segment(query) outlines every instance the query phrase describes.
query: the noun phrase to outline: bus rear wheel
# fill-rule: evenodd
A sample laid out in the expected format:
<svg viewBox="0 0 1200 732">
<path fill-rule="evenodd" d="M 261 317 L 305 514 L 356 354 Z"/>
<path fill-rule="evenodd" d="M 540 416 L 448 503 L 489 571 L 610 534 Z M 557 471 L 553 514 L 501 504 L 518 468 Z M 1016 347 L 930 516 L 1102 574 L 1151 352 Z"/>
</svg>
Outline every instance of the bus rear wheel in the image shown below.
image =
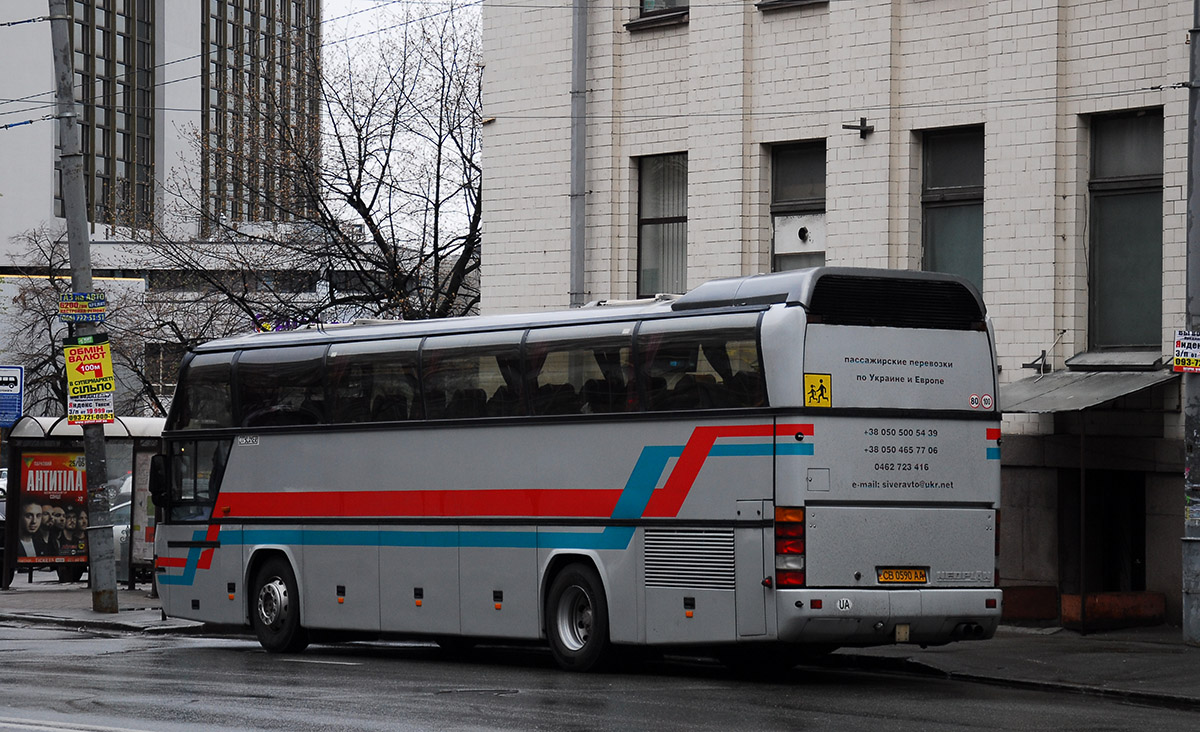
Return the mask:
<svg viewBox="0 0 1200 732">
<path fill-rule="evenodd" d="M 595 570 L 583 564 L 570 564 L 556 575 L 547 594 L 545 613 L 547 635 L 552 655 L 561 668 L 571 671 L 588 671 L 601 669 L 610 657 L 608 609 L 603 586 Z"/>
<path fill-rule="evenodd" d="M 251 624 L 261 645 L 269 652 L 284 653 L 297 653 L 307 647 L 309 640 L 307 632 L 300 624 L 299 597 L 298 587 L 294 573 L 288 561 L 280 557 L 272 557 L 263 564 L 256 575 L 252 598 Z"/>
</svg>

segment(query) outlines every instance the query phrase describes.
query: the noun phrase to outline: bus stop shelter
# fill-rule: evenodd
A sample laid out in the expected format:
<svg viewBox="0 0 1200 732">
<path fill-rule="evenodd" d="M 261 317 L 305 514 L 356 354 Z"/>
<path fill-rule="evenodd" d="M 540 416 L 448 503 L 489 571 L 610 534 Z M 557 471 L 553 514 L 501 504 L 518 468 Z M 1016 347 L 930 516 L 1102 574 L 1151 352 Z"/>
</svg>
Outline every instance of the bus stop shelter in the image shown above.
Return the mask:
<svg viewBox="0 0 1200 732">
<path fill-rule="evenodd" d="M 5 542 L 0 582 L 6 589 L 18 572 L 54 568 L 60 581 L 79 581 L 86 570 L 88 561 L 86 531 L 89 523 L 82 427 L 68 424 L 65 418 L 23 416 L 10 430 Z M 105 426 L 108 481 L 103 486 L 107 492 L 116 553 L 118 581 L 134 586 L 138 580 L 148 581 L 152 578 L 153 560 L 154 509 L 148 491 L 150 458 L 159 451 L 163 418 L 120 417 Z"/>
</svg>

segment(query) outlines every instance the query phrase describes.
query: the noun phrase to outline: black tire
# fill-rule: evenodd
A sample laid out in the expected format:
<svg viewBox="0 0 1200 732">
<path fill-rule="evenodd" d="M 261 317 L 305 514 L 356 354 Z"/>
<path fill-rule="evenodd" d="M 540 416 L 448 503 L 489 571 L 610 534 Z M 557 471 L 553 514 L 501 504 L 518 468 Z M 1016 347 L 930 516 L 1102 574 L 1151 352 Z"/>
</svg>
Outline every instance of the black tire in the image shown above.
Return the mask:
<svg viewBox="0 0 1200 732">
<path fill-rule="evenodd" d="M 300 625 L 300 597 L 294 573 L 288 561 L 277 556 L 268 559 L 257 572 L 250 601 L 251 624 L 261 645 L 269 652 L 280 653 L 296 653 L 305 649 L 309 642 L 308 632 Z"/>
<path fill-rule="evenodd" d="M 583 672 L 602 669 L 611 658 L 607 601 L 601 580 L 593 568 L 580 564 L 571 564 L 562 569 L 555 577 L 546 596 L 545 619 L 547 636 L 552 656 L 563 670 Z"/>
</svg>

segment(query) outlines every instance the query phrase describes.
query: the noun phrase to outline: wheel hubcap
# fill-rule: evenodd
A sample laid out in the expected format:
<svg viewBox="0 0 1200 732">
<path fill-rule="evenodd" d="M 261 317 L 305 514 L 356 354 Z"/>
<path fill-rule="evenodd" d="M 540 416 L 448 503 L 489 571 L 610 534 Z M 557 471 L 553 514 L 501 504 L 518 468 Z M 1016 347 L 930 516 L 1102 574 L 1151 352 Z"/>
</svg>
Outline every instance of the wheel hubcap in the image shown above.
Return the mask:
<svg viewBox="0 0 1200 732">
<path fill-rule="evenodd" d="M 269 627 L 278 627 L 286 620 L 289 610 L 289 598 L 286 585 L 280 578 L 274 578 L 264 584 L 259 593 L 257 606 L 259 617 L 263 624 Z"/>
<path fill-rule="evenodd" d="M 589 595 L 580 587 L 572 586 L 565 591 L 558 606 L 556 622 L 559 637 L 566 648 L 571 651 L 579 651 L 588 643 L 592 630 L 594 609 Z"/>
</svg>

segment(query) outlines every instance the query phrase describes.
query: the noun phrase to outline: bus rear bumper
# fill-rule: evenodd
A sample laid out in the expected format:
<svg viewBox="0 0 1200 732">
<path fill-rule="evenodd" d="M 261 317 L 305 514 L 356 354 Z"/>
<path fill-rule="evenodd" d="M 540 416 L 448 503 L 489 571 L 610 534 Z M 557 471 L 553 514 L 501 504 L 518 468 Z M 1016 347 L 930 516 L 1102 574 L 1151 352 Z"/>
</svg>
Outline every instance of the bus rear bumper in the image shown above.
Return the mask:
<svg viewBox="0 0 1200 732">
<path fill-rule="evenodd" d="M 778 639 L 785 642 L 864 646 L 906 642 L 921 644 L 939 644 L 957 640 L 974 640 L 992 638 L 1000 621 L 1002 605 L 1002 591 L 995 588 L 967 589 L 781 589 L 776 592 Z"/>
</svg>

